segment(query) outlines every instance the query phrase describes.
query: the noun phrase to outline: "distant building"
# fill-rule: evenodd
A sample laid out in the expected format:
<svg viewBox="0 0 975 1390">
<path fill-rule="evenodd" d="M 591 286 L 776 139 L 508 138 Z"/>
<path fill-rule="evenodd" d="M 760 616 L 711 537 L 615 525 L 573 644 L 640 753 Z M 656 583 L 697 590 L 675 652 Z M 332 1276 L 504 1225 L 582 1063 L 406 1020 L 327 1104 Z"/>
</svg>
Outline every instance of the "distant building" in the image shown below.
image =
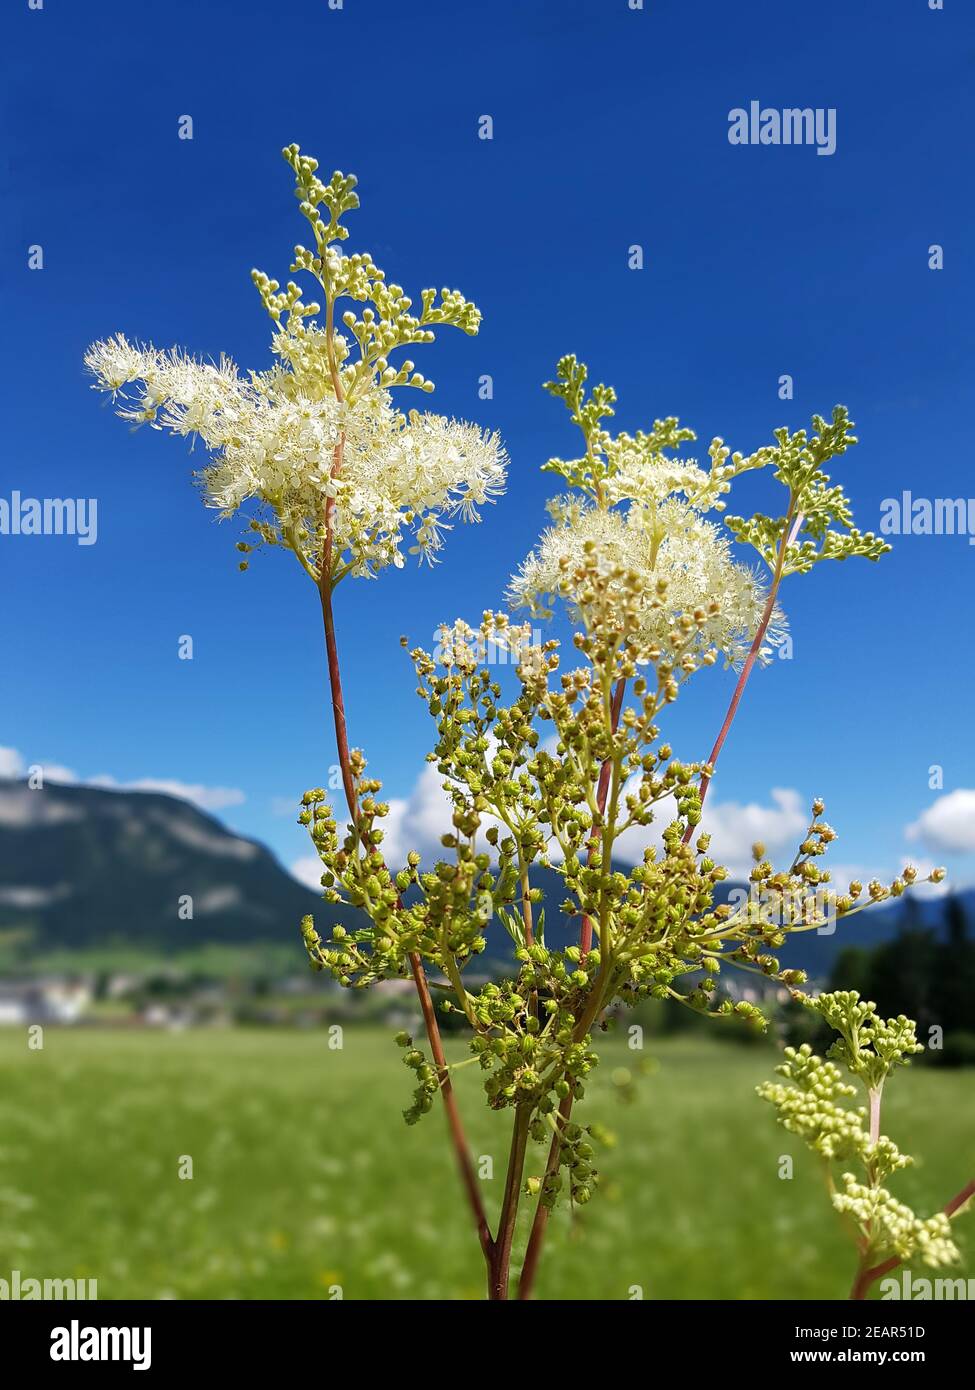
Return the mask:
<svg viewBox="0 0 975 1390">
<path fill-rule="evenodd" d="M 93 991 L 91 983 L 86 980 L 52 977 L 22 982 L 0 982 L 0 1025 L 13 1026 L 21 1025 L 26 1026 L 36 1023 L 73 1024 L 81 1018 L 92 1001 Z"/>
</svg>

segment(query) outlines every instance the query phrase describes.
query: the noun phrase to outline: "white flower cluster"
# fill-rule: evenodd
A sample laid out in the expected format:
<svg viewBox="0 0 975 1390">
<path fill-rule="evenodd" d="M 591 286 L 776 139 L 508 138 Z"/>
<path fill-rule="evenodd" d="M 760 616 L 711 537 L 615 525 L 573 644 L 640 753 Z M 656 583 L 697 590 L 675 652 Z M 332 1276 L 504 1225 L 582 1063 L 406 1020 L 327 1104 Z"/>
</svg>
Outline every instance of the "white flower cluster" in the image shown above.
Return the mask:
<svg viewBox="0 0 975 1390">
<path fill-rule="evenodd" d="M 711 494 L 711 476 L 693 460 L 670 457 L 662 452 L 648 448 L 645 439 L 631 437 L 624 433 L 615 437 L 605 436 L 603 450 L 608 467 L 608 475 L 602 482 L 602 492 L 609 504 L 636 501 L 645 506 L 660 504 L 673 494 L 680 493 L 689 498 L 696 498 Z"/>
<path fill-rule="evenodd" d="M 618 472 L 607 481 L 614 494 L 629 502 L 625 509 L 560 498 L 549 506 L 556 524 L 547 530 L 511 582 L 508 596 L 514 607 L 527 607 L 535 616 L 550 616 L 554 597 L 565 597 L 574 616 L 586 621 L 571 593 L 572 574 L 582 560 L 587 543 L 593 543 L 600 566 L 608 574 L 617 568 L 640 576 L 643 581 L 643 622 L 637 639 L 646 649 L 665 645 L 681 614 L 718 605 L 700 630 L 700 649 L 717 648 L 735 666 L 744 660 L 760 621 L 767 596 L 758 575 L 733 559 L 729 541 L 716 525 L 704 519 L 688 502 L 670 491 L 689 482 L 688 468 L 704 477 L 700 469 L 661 457 L 660 475 L 656 477 L 642 453 L 632 461 L 640 476 Z M 764 661 L 784 638 L 785 618 L 776 608 L 760 655 Z M 638 483 L 643 492 L 639 502 L 632 494 Z"/>
<path fill-rule="evenodd" d="M 202 439 L 213 461 L 198 474 L 208 504 L 228 516 L 250 501 L 267 506 L 275 516 L 267 538 L 292 547 L 310 570 L 321 564 L 324 503 L 333 497 L 333 554 L 338 565 L 356 575 L 372 576 L 389 564 L 402 566 L 405 534 L 414 535 L 410 552 L 432 560 L 452 517 L 477 522 L 479 507 L 503 492 L 508 461 L 498 438 L 473 425 L 414 411 L 405 416 L 393 407 L 389 391 L 377 386 L 362 393 L 351 405 L 337 400 L 328 383 L 322 335 L 310 324 L 298 334 L 279 332 L 273 343 L 280 362 L 270 371 L 241 376 L 233 362 L 205 363 L 179 352 L 131 345 L 121 334 L 91 346 L 85 360 L 98 388 L 112 393 L 122 419 Z M 333 455 L 340 440 L 344 442 L 342 466 L 333 477 Z M 347 351 L 340 337 L 335 339 L 339 359 Z"/>
<path fill-rule="evenodd" d="M 948 1216 L 941 1212 L 926 1219 L 918 1218 L 910 1208 L 896 1200 L 885 1188 L 868 1186 L 857 1182 L 852 1174 L 846 1173 L 843 1177 L 845 1191 L 834 1194 L 832 1201 L 837 1210 L 852 1217 L 875 1250 L 896 1254 L 903 1262 L 918 1257 L 928 1266 L 936 1267 L 956 1263 L 961 1255 L 951 1238 L 951 1224 Z"/>
</svg>

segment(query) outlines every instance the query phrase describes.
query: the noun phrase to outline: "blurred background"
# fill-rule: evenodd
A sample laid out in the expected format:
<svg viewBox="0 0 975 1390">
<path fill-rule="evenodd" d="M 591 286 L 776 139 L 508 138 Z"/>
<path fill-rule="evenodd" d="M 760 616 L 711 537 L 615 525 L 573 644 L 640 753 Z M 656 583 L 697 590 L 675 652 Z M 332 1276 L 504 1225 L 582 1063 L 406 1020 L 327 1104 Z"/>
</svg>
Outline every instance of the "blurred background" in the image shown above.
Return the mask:
<svg viewBox="0 0 975 1390">
<path fill-rule="evenodd" d="M 307 911 L 328 927 L 296 805 L 306 786 L 329 784 L 334 765 L 317 606 L 299 569 L 268 553 L 238 575 L 234 523 L 218 526 L 190 486 L 199 459 L 148 429 L 132 436 L 90 390 L 80 363 L 88 342 L 114 332 L 266 367 L 269 333 L 248 275 L 253 264 L 284 281 L 303 228 L 279 148 L 290 142 L 361 179 L 349 250 L 367 249 L 399 284 L 460 286 L 486 314 L 478 339 L 445 336 L 417 366 L 438 383 L 431 407 L 502 431 L 512 460 L 509 493 L 474 532 L 449 537 L 441 566 L 343 586 L 338 616 L 351 729 L 393 798 L 396 847 L 431 850 L 443 829 L 443 799 L 423 760 L 431 735 L 399 634 L 428 646 L 438 623 L 494 606 L 545 522 L 545 458 L 575 449 L 564 411 L 540 390 L 561 353 L 575 352 L 620 393 L 616 426 L 633 431 L 667 414 L 743 452 L 846 402 L 862 443 L 839 462 L 861 528 L 878 530 L 890 504 L 959 499 L 970 517 L 971 183 L 958 175 L 968 161 L 975 16 L 916 0 L 682 5 L 678 0 L 499 0 L 488 8 L 372 0 L 168 4 L 163 18 L 117 0 L 6 9 L 2 257 L 5 412 L 0 554 L 0 1272 L 95 1278 L 108 1297 L 479 1298 L 483 1275 L 437 1112 L 405 1129 L 411 1082 L 390 1035 L 416 1022 L 406 982 L 354 999 L 307 971 L 296 925 Z M 970 735 L 972 535 L 897 533 L 881 564 L 830 565 L 783 588 L 793 641 L 750 686 L 709 797 L 715 853 L 742 883 L 754 839 L 788 860 L 816 795 L 839 833 L 835 879 L 892 877 L 905 862 L 949 867 L 947 891 L 860 916 L 832 936 L 802 935 L 782 957 L 821 984 L 857 988 L 940 1043 L 889 1088 L 884 1127 L 917 1160 L 896 1190 L 926 1215 L 960 1188 L 975 1164 L 975 766 Z M 842 1298 L 853 1272 L 815 1167 L 752 1094 L 804 1023 L 772 993 L 764 1042 L 661 1007 L 613 1022 L 586 1108 L 619 1142 L 601 1152 L 602 1189 L 583 1213 L 554 1219 L 537 1289 L 541 1297 Z M 731 145 L 728 113 L 751 105 L 834 110 L 837 148 Z M 681 758 L 706 756 L 735 680 L 718 671 L 688 689 L 667 732 Z M 14 495 L 96 503 L 97 538 L 12 534 Z M 467 1067 L 457 1076 L 475 1153 L 495 1162 L 484 1189 L 499 1205 L 507 1143 Z M 747 478 L 734 510 L 773 508 L 772 482 Z M 508 965 L 501 929 L 478 966 L 484 978 Z M 778 1178 L 782 1154 L 795 1154 L 794 1179 Z"/>
</svg>

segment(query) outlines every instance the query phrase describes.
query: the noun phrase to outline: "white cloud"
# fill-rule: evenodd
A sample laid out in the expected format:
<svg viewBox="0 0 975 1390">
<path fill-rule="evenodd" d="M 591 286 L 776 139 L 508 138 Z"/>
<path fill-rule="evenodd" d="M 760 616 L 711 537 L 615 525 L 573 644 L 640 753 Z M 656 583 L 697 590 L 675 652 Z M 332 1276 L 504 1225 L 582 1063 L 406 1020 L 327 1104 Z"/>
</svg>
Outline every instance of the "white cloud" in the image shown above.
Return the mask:
<svg viewBox="0 0 975 1390">
<path fill-rule="evenodd" d="M 44 761 L 28 763 L 19 750 L 9 747 L 0 747 L 0 779 L 23 779 L 39 768 L 42 772 L 44 781 L 62 784 L 73 784 L 79 780 L 75 771 L 60 764 Z"/>
<path fill-rule="evenodd" d="M 909 840 L 920 840 L 933 849 L 955 853 L 975 853 L 975 789 L 960 788 L 937 798 L 933 804 L 924 810 L 916 821 L 906 827 L 905 834 Z"/>
<path fill-rule="evenodd" d="M 390 812 L 383 823 L 385 836 L 382 847 L 385 857 L 392 868 L 397 869 L 403 867 L 409 850 L 418 850 L 426 865 L 443 855 L 441 837 L 452 830 L 452 806 L 442 787 L 442 777 L 435 765 L 427 763 L 423 768 L 408 799 L 389 799 Z"/>
<path fill-rule="evenodd" d="M 0 746 L 0 778 L 11 779 L 22 777 L 24 771 L 24 765 L 21 756 L 17 750 L 10 747 Z"/>
<path fill-rule="evenodd" d="M 792 856 L 810 820 L 810 811 L 796 789 L 774 788 L 770 791 L 771 804 L 719 802 L 712 796 L 706 800 L 699 832 L 709 832 L 712 837 L 709 856 L 729 869 L 732 878 L 747 878 L 753 863 L 751 849 L 755 841 L 763 841 L 773 865 Z M 657 804 L 653 825 L 626 831 L 617 844 L 616 856 L 624 863 L 635 864 L 641 861 L 647 845 L 659 846 L 662 842 L 662 832 L 675 817 L 676 809 L 672 798 Z"/>
<path fill-rule="evenodd" d="M 200 784 L 189 784 L 177 779 L 155 778 L 143 778 L 122 782 L 105 773 L 84 781 L 84 785 L 99 787 L 112 790 L 158 792 L 188 801 L 205 811 L 212 812 L 241 804 L 247 799 L 242 789 L 217 786 L 211 787 Z"/>
<path fill-rule="evenodd" d="M 60 764 L 44 761 L 36 765 L 42 769 L 44 782 L 66 785 L 76 785 L 80 780 L 77 773 L 72 769 Z"/>
<path fill-rule="evenodd" d="M 112 790 L 158 792 L 191 802 L 202 810 L 211 812 L 242 804 L 246 799 L 243 791 L 237 788 L 217 787 L 186 783 L 178 779 L 158 778 L 141 778 L 123 782 L 108 774 L 102 774 L 89 778 L 82 778 L 73 770 L 57 763 L 41 761 L 30 765 L 16 749 L 0 746 L 0 778 L 20 778 L 26 775 L 30 767 L 40 767 L 43 771 L 43 780 L 48 783 L 88 786 Z"/>
<path fill-rule="evenodd" d="M 290 866 L 290 872 L 293 877 L 306 886 L 321 893 L 321 877 L 323 870 L 323 865 L 317 856 L 304 856 L 293 862 Z"/>
<path fill-rule="evenodd" d="M 713 835 L 709 856 L 728 867 L 736 875 L 747 875 L 753 863 L 751 849 L 755 841 L 763 841 L 771 862 L 779 863 L 784 857 L 791 861 L 811 818 L 811 809 L 796 789 L 774 788 L 770 792 L 771 804 L 705 801 L 701 828 Z"/>
</svg>

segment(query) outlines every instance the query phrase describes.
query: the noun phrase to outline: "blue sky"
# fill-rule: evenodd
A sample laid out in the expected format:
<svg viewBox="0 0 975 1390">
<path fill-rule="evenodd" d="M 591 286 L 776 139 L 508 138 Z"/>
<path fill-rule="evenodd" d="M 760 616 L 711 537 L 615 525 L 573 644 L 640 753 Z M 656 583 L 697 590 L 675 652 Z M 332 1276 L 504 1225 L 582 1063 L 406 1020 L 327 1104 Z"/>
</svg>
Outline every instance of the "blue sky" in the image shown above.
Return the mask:
<svg viewBox="0 0 975 1390">
<path fill-rule="evenodd" d="M 430 732 L 398 635 L 427 643 L 437 622 L 498 605 L 509 575 L 536 539 L 551 484 L 538 465 L 575 447 L 562 408 L 540 389 L 561 353 L 576 352 L 620 394 L 617 425 L 631 430 L 671 412 L 697 430 L 702 453 L 715 433 L 745 452 L 843 401 L 862 441 L 838 466 L 864 528 L 877 528 L 884 497 L 966 497 L 973 491 L 969 407 L 972 355 L 970 122 L 975 20 L 961 0 L 931 12 L 926 0 L 711 3 L 653 0 L 634 13 L 624 0 L 495 0 L 490 6 L 350 0 L 337 12 L 323 0 L 149 6 L 16 2 L 2 19 L 9 89 L 3 263 L 6 408 L 1 494 L 98 498 L 98 544 L 80 547 L 69 537 L 0 536 L 5 676 L 0 693 L 0 745 L 92 778 L 161 779 L 240 792 L 219 812 L 233 828 L 266 840 L 289 865 L 306 851 L 285 807 L 334 762 L 316 595 L 295 563 L 272 551 L 238 575 L 235 523 L 216 523 L 189 485 L 194 460 L 179 442 L 144 429 L 133 437 L 89 389 L 80 362 L 87 342 L 114 332 L 266 366 L 268 327 L 248 275 L 254 264 L 283 280 L 303 230 L 279 148 L 290 141 L 361 180 L 350 249 L 367 249 L 400 284 L 460 286 L 485 312 L 478 339 L 446 333 L 418 364 L 439 386 L 430 407 L 500 429 L 512 459 L 509 493 L 475 532 L 455 533 L 440 567 L 343 585 L 337 597 L 351 730 L 396 798 L 412 796 Z M 789 795 L 825 795 L 844 864 L 896 869 L 907 849 L 975 878 L 970 616 L 975 549 L 965 536 L 906 535 L 880 564 L 826 565 L 784 587 L 795 655 L 754 678 L 712 791 L 730 837 L 791 830 Z M 755 100 L 765 107 L 835 108 L 837 152 L 825 158 L 812 147 L 731 146 L 728 113 Z M 684 758 L 706 756 L 731 690 L 730 676 L 700 679 L 674 715 L 673 742 Z M 775 505 L 775 484 L 758 478 L 735 510 Z M 928 809 L 927 837 L 908 845 L 903 831 Z M 180 635 L 193 635 L 194 660 L 176 659 Z M 476 138 L 481 115 L 494 117 L 494 140 Z M 795 400 L 778 399 L 783 373 L 795 377 Z M 478 400 L 478 378 L 493 376 L 494 400 Z M 644 246 L 643 270 L 627 268 L 630 245 Z M 930 245 L 944 246 L 944 269 L 928 269 Z M 43 269 L 28 269 L 28 247 L 43 246 Z M 182 115 L 193 116 L 193 140 L 177 138 Z M 944 768 L 941 790 L 928 786 L 931 765 Z"/>
</svg>

